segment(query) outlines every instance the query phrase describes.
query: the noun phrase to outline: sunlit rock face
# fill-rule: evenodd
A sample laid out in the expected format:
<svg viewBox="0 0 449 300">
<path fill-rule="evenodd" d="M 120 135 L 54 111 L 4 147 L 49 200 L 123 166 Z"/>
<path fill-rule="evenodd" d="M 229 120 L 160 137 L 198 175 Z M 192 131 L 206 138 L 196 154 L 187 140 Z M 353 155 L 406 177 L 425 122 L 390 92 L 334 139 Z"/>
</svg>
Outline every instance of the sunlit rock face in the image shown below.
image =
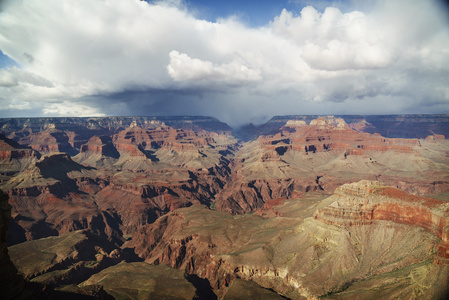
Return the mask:
<svg viewBox="0 0 449 300">
<path fill-rule="evenodd" d="M 304 120 L 298 119 L 287 120 L 277 133 L 268 135 L 261 135 L 255 140 L 247 143 L 237 152 L 233 162 L 232 180 L 217 197 L 217 207 L 221 210 L 237 213 L 248 212 L 261 207 L 266 200 L 281 197 L 292 197 L 312 191 L 322 191 L 330 193 L 341 184 L 365 179 L 370 180 L 379 180 L 387 185 L 395 186 L 406 192 L 419 195 L 448 191 L 449 185 L 446 174 L 449 170 L 449 162 L 446 157 L 449 146 L 448 141 L 441 136 L 432 134 L 425 139 L 386 138 L 378 134 L 371 134 L 354 130 L 341 118 L 329 116 L 310 120 L 308 124 Z"/>
<path fill-rule="evenodd" d="M 342 185 L 336 189 L 334 195 L 330 198 L 335 201 L 327 206 L 319 210 L 314 214 L 314 218 L 328 224 L 340 226 L 346 226 L 369 225 L 378 220 L 384 220 L 399 223 L 419 226 L 436 235 L 441 241 L 438 247 L 438 251 L 434 258 L 435 264 L 449 264 L 448 255 L 449 242 L 448 240 L 449 218 L 449 203 L 425 197 L 414 196 L 393 188 L 384 186 L 379 181 L 368 181 L 364 180 L 356 183 Z"/>
<path fill-rule="evenodd" d="M 366 293 L 372 297 L 375 292 L 369 286 L 384 288 L 383 297 L 388 298 L 401 294 L 411 297 L 423 296 L 437 300 L 448 292 L 447 239 L 448 203 L 429 198 L 414 196 L 384 185 L 377 181 L 364 180 L 356 183 L 341 185 L 330 198 L 283 199 L 263 208 L 263 218 L 255 215 L 233 216 L 195 206 L 176 210 L 134 234 L 127 246 L 134 247 L 137 253 L 150 264 L 167 264 L 207 279 L 218 295 L 223 294 L 236 278 L 253 281 L 292 299 L 315 298 L 330 296 L 344 299 L 352 294 L 364 298 Z M 423 281 L 429 282 L 427 288 L 422 285 Z M 270 216 L 267 210 L 274 211 Z"/>
</svg>

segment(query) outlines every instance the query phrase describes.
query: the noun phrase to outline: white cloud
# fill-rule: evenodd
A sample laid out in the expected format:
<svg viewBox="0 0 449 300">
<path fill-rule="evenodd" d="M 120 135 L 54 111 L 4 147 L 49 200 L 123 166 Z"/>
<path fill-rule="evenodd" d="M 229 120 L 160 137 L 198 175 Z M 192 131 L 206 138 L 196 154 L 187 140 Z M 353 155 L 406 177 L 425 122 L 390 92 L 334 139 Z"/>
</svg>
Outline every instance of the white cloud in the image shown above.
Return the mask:
<svg viewBox="0 0 449 300">
<path fill-rule="evenodd" d="M 173 0 L 150 3 L 136 0 L 45 0 L 7 1 L 0 12 L 0 49 L 20 64 L 22 68 L 0 69 L 0 105 L 10 110 L 31 109 L 47 115 L 62 115 L 77 111 L 87 114 L 98 114 L 108 97 L 112 107 L 128 106 L 127 111 L 131 113 L 136 102 L 120 96 L 130 91 L 150 91 L 139 101 L 163 109 L 163 102 L 187 92 L 181 103 L 187 112 L 206 113 L 238 123 L 235 116 L 241 119 L 280 113 L 318 113 L 325 108 L 342 110 L 344 104 L 352 105 L 351 112 L 365 112 L 371 101 L 379 101 L 382 97 L 399 103 L 383 107 L 385 113 L 415 110 L 417 113 L 432 97 L 436 113 L 449 103 L 447 84 L 449 69 L 449 37 L 447 20 L 436 1 L 418 0 L 412 6 L 405 0 L 379 0 L 366 11 L 340 10 L 331 6 L 321 11 L 309 6 L 297 12 L 284 10 L 265 27 L 249 28 L 233 18 L 212 22 L 197 19 L 188 11 L 186 2 Z M 101 105 L 94 102 L 95 95 L 103 95 Z M 63 108 L 74 102 L 72 109 Z M 208 101 L 196 100 L 206 96 Z M 147 111 L 150 115 L 159 111 Z"/>
<path fill-rule="evenodd" d="M 61 103 L 51 103 L 45 107 L 42 111 L 44 115 L 53 115 L 70 116 L 83 117 L 94 116 L 98 117 L 105 116 L 105 114 L 97 111 L 97 109 L 88 106 L 83 104 L 70 102 L 63 102 Z"/>
<path fill-rule="evenodd" d="M 50 81 L 36 74 L 29 72 L 25 70 L 18 69 L 17 67 L 13 67 L 9 69 L 0 69 L 0 86 L 9 87 L 16 86 L 20 84 L 25 84 L 50 88 L 54 86 Z"/>
<path fill-rule="evenodd" d="M 292 12 L 284 10 L 271 24 L 274 32 L 294 41 L 299 47 L 302 52 L 302 57 L 313 69 L 332 70 L 384 68 L 392 63 L 393 53 L 389 45 L 388 34 L 382 30 L 381 26 L 362 13 L 357 11 L 343 14 L 336 8 L 330 7 L 325 9 L 324 13 L 320 13 L 309 5 L 302 10 L 300 16 L 294 16 Z"/>
<path fill-rule="evenodd" d="M 235 61 L 225 64 L 215 65 L 211 62 L 198 59 L 192 58 L 185 54 L 177 51 L 171 51 L 169 55 L 170 59 L 170 63 L 167 67 L 168 72 L 175 81 L 217 81 L 223 84 L 237 85 L 242 83 L 261 80 L 260 70 L 254 70 L 245 65 Z"/>
<path fill-rule="evenodd" d="M 12 74 L 12 73 L 7 70 L 3 69 L 0 69 L 0 87 L 8 87 L 17 86 L 18 84 L 18 78 Z"/>
</svg>

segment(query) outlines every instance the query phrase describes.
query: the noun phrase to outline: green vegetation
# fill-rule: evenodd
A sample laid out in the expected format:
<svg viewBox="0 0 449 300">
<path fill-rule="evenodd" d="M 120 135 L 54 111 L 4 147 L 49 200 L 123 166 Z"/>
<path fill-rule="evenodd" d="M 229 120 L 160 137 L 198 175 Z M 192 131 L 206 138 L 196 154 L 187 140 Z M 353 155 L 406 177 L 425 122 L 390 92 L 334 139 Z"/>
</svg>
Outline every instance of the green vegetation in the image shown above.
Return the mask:
<svg viewBox="0 0 449 300">
<path fill-rule="evenodd" d="M 210 209 L 215 210 L 216 210 L 216 201 L 213 201 L 210 206 Z"/>
<path fill-rule="evenodd" d="M 87 264 L 86 267 L 92 267 L 99 263 L 98 259 L 97 261 L 93 261 Z"/>
</svg>

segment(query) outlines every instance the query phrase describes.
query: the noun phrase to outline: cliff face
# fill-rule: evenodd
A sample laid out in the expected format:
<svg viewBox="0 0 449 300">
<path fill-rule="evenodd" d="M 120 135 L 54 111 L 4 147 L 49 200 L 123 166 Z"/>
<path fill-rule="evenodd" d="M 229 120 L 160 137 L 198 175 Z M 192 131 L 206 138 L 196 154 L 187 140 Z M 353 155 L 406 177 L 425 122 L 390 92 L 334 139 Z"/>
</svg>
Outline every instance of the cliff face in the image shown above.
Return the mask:
<svg viewBox="0 0 449 300">
<path fill-rule="evenodd" d="M 77 284 L 87 279 L 93 274 L 122 261 L 126 261 L 135 260 L 135 257 L 129 252 L 124 251 L 105 239 L 86 230 L 75 231 L 55 237 L 49 237 L 26 242 L 9 247 L 11 259 L 25 278 L 27 280 L 38 283 L 56 286 L 71 284 Z"/>
<path fill-rule="evenodd" d="M 341 118 L 348 124 L 351 129 L 372 134 L 377 133 L 385 137 L 392 138 L 416 138 L 423 139 L 430 135 L 437 134 L 444 135 L 449 139 L 449 119 L 448 115 L 335 115 L 336 118 Z M 301 116 L 299 115 L 289 115 L 285 116 L 275 116 L 266 123 L 259 126 L 245 126 L 236 132 L 248 140 L 257 138 L 260 135 L 271 135 L 276 133 L 288 122 L 302 122 L 308 125 L 313 120 L 324 116 L 314 115 Z"/>
<path fill-rule="evenodd" d="M 447 203 L 400 193 L 400 197 L 391 198 L 391 189 L 374 182 L 363 181 L 355 184 L 344 185 L 332 196 L 323 200 L 310 198 L 304 201 L 279 198 L 261 212 L 266 218 L 250 215 L 235 217 L 196 206 L 176 210 L 137 231 L 125 245 L 136 249 L 136 253 L 149 263 L 156 264 L 163 263 L 206 279 L 219 297 L 224 294 L 236 278 L 250 280 L 292 299 L 315 298 L 331 295 L 344 297 L 361 296 L 372 291 L 363 288 L 364 283 L 378 287 L 386 299 L 401 294 L 408 298 L 419 297 L 438 299 L 447 293 L 449 269 L 445 264 L 445 231 L 447 219 Z M 377 213 L 369 207 L 381 207 L 392 210 Z M 428 219 L 425 214 L 420 220 L 420 214 L 427 209 L 434 216 Z M 403 205 L 400 212 L 391 207 L 391 202 Z M 415 215 L 413 207 L 418 207 L 419 214 Z M 274 214 L 266 215 L 267 210 L 272 210 Z M 422 285 L 425 280 L 428 285 Z"/>
<path fill-rule="evenodd" d="M 8 195 L 0 190 L 0 266 L 1 264 L 0 273 L 0 288 L 3 299 L 14 299 L 20 295 L 24 286 L 23 278 L 19 277 L 17 273 L 17 269 L 11 261 L 7 248 L 8 242 L 7 240 L 11 217 L 11 207 L 8 202 Z"/>
<path fill-rule="evenodd" d="M 124 130 L 113 136 L 113 142 L 115 147 L 121 152 L 127 152 L 132 156 L 145 156 L 152 157 L 148 154 L 162 148 L 167 150 L 182 151 L 196 150 L 199 148 L 215 143 L 214 139 L 210 136 L 206 135 L 202 136 L 191 130 L 177 129 L 165 126 L 152 129 L 144 129 L 137 126 Z"/>
<path fill-rule="evenodd" d="M 0 162 L 1 166 L 0 171 L 0 175 L 8 176 L 8 177 L 26 169 L 26 167 L 34 161 L 40 158 L 40 154 L 34 150 L 28 147 L 23 146 L 12 140 L 5 137 L 4 135 L 0 134 Z"/>
<path fill-rule="evenodd" d="M 335 201 L 327 206 L 319 210 L 314 214 L 314 218 L 328 224 L 340 226 L 347 226 L 370 225 L 376 220 L 385 220 L 405 224 L 419 226 L 436 235 L 441 241 L 438 247 L 438 251 L 434 258 L 435 264 L 449 264 L 449 242 L 448 238 L 449 222 L 449 203 L 440 201 L 430 198 L 420 197 L 411 195 L 390 187 L 382 186 L 381 182 L 369 181 L 361 181 L 361 182 L 343 185 L 335 190 L 335 194 L 330 198 Z"/>
<path fill-rule="evenodd" d="M 277 119 L 280 126 L 273 132 L 246 143 L 236 140 L 211 118 L 161 118 L 105 118 L 8 120 L 1 129 L 11 138 L 0 137 L 0 186 L 10 197 L 12 217 L 8 243 L 18 245 L 17 258 L 36 242 L 48 237 L 38 248 L 43 249 L 63 236 L 71 251 L 58 250 L 61 255 L 53 262 L 44 263 L 31 277 L 55 284 L 70 283 L 78 273 L 90 275 L 123 258 L 119 249 L 132 249 L 150 264 L 166 264 L 185 271 L 190 279 L 211 286 L 218 295 L 224 295 L 236 279 L 250 280 L 290 298 L 359 295 L 365 283 L 388 291 L 386 297 L 395 296 L 435 298 L 443 289 L 437 284 L 448 279 L 448 237 L 447 204 L 421 195 L 449 191 L 449 144 L 442 134 L 433 134 L 424 139 L 385 137 L 365 132 L 376 127 L 366 120 L 333 117 Z M 111 247 L 102 247 L 104 261 L 94 260 L 96 250 L 88 241 L 97 238 Z M 90 258 L 80 258 L 79 248 L 86 244 Z M 396 277 L 401 279 L 388 288 L 386 283 Z M 49 153 L 42 156 L 27 144 Z M 371 180 L 353 185 L 342 185 L 362 179 Z M 216 131 L 203 130 L 216 125 Z"/>
<path fill-rule="evenodd" d="M 449 146 L 448 141 L 441 136 L 432 136 L 426 140 L 412 139 L 386 138 L 378 134 L 372 134 L 356 131 L 350 128 L 343 118 L 323 117 L 306 121 L 295 118 L 286 122 L 276 134 L 259 136 L 255 141 L 248 142 L 237 153 L 231 165 L 233 170 L 230 181 L 217 197 L 217 208 L 235 213 L 254 211 L 262 206 L 267 200 L 282 197 L 290 198 L 312 191 L 322 191 L 330 193 L 341 184 L 362 179 L 381 181 L 385 184 L 395 186 L 406 192 L 421 195 L 448 191 L 449 183 L 447 176 L 449 163 L 446 156 Z"/>
</svg>

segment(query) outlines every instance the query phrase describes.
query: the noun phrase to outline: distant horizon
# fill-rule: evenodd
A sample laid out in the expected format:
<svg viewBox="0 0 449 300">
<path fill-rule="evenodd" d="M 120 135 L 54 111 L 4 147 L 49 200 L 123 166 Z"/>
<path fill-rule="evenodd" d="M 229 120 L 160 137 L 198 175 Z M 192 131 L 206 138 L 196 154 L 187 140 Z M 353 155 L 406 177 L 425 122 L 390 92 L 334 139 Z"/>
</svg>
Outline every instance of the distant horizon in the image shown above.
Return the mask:
<svg viewBox="0 0 449 300">
<path fill-rule="evenodd" d="M 431 116 L 448 117 L 449 119 L 449 114 L 427 114 L 420 114 L 354 114 L 305 114 L 283 115 L 277 115 L 273 116 L 265 122 L 261 123 L 246 123 L 239 126 L 235 127 L 223 121 L 216 117 L 203 115 L 144 115 L 127 115 L 119 116 L 121 115 L 107 116 L 84 116 L 80 117 L 74 116 L 57 116 L 53 117 L 49 116 L 27 117 L 0 117 L 0 120 L 17 119 L 66 119 L 64 118 L 73 119 L 89 119 L 94 118 L 98 119 L 107 118 L 157 118 L 165 119 L 176 118 L 208 118 L 216 120 L 228 126 L 234 130 L 240 129 L 250 125 L 254 126 L 259 127 L 264 125 L 268 123 L 272 120 L 277 118 L 300 117 L 365 117 L 388 116 L 396 116 L 400 117 L 407 116 Z"/>
</svg>

